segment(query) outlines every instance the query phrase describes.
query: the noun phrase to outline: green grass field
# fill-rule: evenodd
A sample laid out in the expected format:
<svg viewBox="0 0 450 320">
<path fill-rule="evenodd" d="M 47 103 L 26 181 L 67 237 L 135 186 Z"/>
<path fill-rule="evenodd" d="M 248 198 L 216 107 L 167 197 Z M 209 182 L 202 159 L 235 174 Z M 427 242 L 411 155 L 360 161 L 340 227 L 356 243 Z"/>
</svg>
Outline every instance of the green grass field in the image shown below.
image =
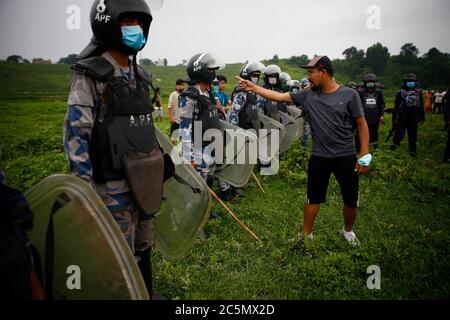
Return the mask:
<svg viewBox="0 0 450 320">
<path fill-rule="evenodd" d="M 233 221 L 219 206 L 214 207 L 221 217 L 208 223 L 207 228 L 213 236 L 206 240 L 199 240 L 182 260 L 170 262 L 157 253 L 154 259 L 157 290 L 168 297 L 177 299 L 449 299 L 450 287 L 450 167 L 441 162 L 445 140 L 442 117 L 432 114 L 419 130 L 418 159 L 409 158 L 404 140 L 402 147 L 393 154 L 385 143 L 374 153 L 374 161 L 371 171 L 360 180 L 361 207 L 355 230 L 362 243 L 360 248 L 351 248 L 338 235 L 342 225 L 342 205 L 338 186 L 333 177 L 329 188 L 327 202 L 322 208 L 315 226 L 315 240 L 305 246 L 289 240 L 296 237 L 301 228 L 303 204 L 306 196 L 306 168 L 309 150 L 302 150 L 298 142 L 281 159 L 282 166 L 277 176 L 260 178 L 268 194 L 251 185 L 245 188 L 245 197 L 229 205 L 237 214 L 263 241 L 258 244 Z M 50 174 L 67 172 L 62 143 L 62 126 L 66 109 L 65 94 L 70 75 L 65 66 L 21 66 L 17 68 L 0 63 L 0 77 L 7 79 L 0 89 L 0 146 L 2 153 L 2 167 L 6 173 L 10 184 L 25 191 Z M 183 76 L 183 68 L 169 67 L 154 70 L 154 79 L 160 79 L 164 102 L 170 93 L 175 79 Z M 367 267 L 377 264 L 381 269 L 381 290 L 366 289 Z M 381 128 L 380 140 L 384 141 L 389 129 L 387 125 Z M 160 126 L 167 131 L 168 124 L 166 119 Z M 238 69 L 237 65 L 230 72 L 229 76 Z"/>
</svg>

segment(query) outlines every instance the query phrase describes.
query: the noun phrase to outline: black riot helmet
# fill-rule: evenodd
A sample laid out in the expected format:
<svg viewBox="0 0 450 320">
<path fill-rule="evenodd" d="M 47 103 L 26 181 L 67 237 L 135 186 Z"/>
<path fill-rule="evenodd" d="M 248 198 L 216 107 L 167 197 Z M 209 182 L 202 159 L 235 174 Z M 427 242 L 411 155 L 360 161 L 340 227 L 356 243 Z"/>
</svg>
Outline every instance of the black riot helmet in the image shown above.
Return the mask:
<svg viewBox="0 0 450 320">
<path fill-rule="evenodd" d="M 408 73 L 404 75 L 403 82 L 403 88 L 410 89 L 415 89 L 419 87 L 419 82 L 416 74 L 414 73 Z"/>
<path fill-rule="evenodd" d="M 365 74 L 364 80 L 363 78 L 364 83 L 371 82 L 377 82 L 378 80 L 376 75 L 374 74 L 367 74 L 366 76 Z"/>
<path fill-rule="evenodd" d="M 376 83 L 378 80 L 376 75 L 374 74 L 366 74 L 363 80 L 364 85 L 367 90 L 372 91 L 376 89 Z"/>
<path fill-rule="evenodd" d="M 149 29 L 153 18 L 149 7 L 144 0 L 95 0 L 92 6 L 90 14 L 90 19 L 93 36 L 89 45 L 79 54 L 78 59 L 82 59 L 97 55 L 105 51 L 110 48 L 115 48 L 128 55 L 135 55 L 139 50 L 132 49 L 122 43 L 122 32 L 120 22 L 123 18 L 136 18 L 141 20 L 143 32 L 146 40 L 148 40 Z"/>
<path fill-rule="evenodd" d="M 240 72 L 240 77 L 246 80 L 251 80 L 251 75 L 256 73 L 259 76 L 264 71 L 265 67 L 261 62 L 248 62 L 241 67 Z"/>
<path fill-rule="evenodd" d="M 356 82 L 352 81 L 349 81 L 345 86 L 356 90 L 357 86 Z"/>
<path fill-rule="evenodd" d="M 404 76 L 404 82 L 408 82 L 409 81 L 413 82 L 417 82 L 417 77 L 415 73 L 409 73 Z"/>
<path fill-rule="evenodd" d="M 187 64 L 187 73 L 189 78 L 188 80 L 189 84 L 196 84 L 200 82 L 204 82 L 210 84 L 215 80 L 216 76 L 216 70 L 222 69 L 224 67 L 216 56 L 209 52 L 205 51 L 205 52 L 197 54 L 192 57 Z"/>
</svg>

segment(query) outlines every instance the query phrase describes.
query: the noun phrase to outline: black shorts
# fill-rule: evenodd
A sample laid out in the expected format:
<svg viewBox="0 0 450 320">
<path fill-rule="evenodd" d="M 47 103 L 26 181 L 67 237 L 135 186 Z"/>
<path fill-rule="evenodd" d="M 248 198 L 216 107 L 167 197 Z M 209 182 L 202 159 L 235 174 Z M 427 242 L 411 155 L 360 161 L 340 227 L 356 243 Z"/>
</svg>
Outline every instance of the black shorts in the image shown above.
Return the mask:
<svg viewBox="0 0 450 320">
<path fill-rule="evenodd" d="M 324 158 L 313 156 L 309 159 L 308 168 L 307 204 L 320 204 L 325 202 L 327 190 L 331 173 L 333 173 L 340 186 L 343 201 L 346 206 L 353 208 L 357 208 L 359 205 L 359 177 L 355 171 L 355 167 L 357 159 L 355 155 L 339 158 Z"/>
</svg>

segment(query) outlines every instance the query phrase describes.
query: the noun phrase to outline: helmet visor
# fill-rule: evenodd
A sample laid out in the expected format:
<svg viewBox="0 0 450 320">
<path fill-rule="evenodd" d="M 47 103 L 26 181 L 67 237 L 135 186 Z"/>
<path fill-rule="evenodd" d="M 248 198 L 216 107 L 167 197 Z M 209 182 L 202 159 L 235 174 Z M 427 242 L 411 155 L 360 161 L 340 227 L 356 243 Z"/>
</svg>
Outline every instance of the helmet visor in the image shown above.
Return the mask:
<svg viewBox="0 0 450 320">
<path fill-rule="evenodd" d="M 205 52 L 199 57 L 199 61 L 203 62 L 209 70 L 210 69 L 217 70 L 221 70 L 225 68 L 225 65 L 220 57 L 216 54 L 209 52 Z"/>
</svg>

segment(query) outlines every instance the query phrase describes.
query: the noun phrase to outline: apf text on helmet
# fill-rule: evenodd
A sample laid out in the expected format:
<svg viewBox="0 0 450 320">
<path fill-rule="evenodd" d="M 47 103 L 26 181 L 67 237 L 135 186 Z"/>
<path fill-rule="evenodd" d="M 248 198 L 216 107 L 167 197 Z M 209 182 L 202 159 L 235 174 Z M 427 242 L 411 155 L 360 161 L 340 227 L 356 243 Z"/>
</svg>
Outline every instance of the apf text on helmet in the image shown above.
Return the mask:
<svg viewBox="0 0 450 320">
<path fill-rule="evenodd" d="M 111 17 L 111 16 L 103 14 L 97 13 L 95 19 L 95 20 L 100 22 L 107 23 L 110 21 Z"/>
</svg>

